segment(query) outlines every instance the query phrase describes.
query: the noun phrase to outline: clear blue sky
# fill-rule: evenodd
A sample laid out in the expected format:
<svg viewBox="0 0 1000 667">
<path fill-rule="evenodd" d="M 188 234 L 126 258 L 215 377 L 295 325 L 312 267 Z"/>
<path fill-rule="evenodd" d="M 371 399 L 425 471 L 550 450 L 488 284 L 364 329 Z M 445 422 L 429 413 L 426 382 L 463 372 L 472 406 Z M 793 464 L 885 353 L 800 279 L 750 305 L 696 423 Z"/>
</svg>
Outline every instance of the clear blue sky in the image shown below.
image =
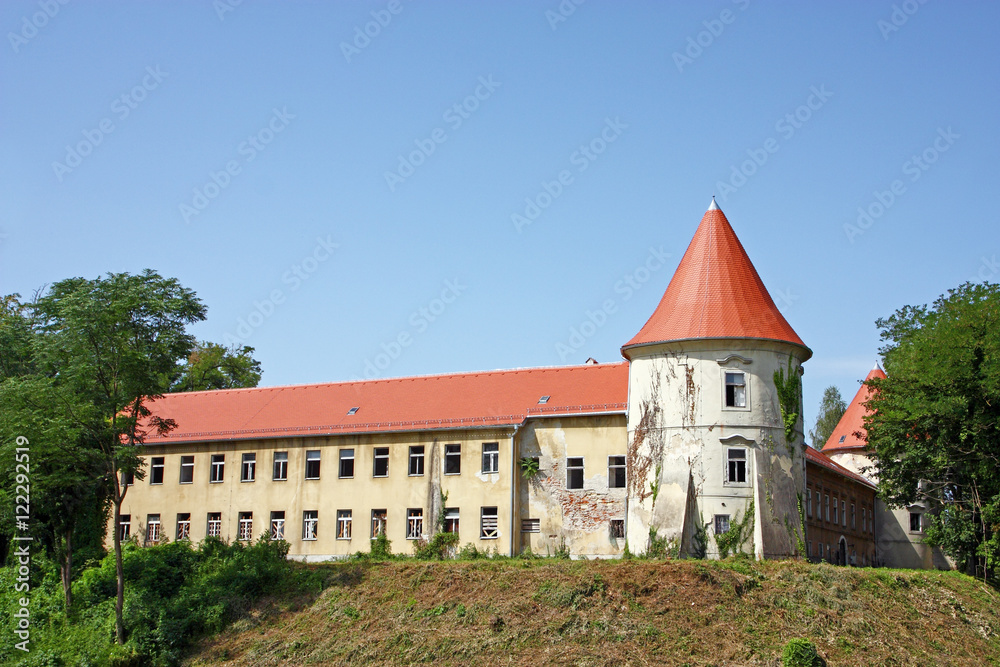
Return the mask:
<svg viewBox="0 0 1000 667">
<path fill-rule="evenodd" d="M 223 3 L 6 2 L 0 6 L 0 292 L 24 294 L 63 278 L 153 268 L 195 290 L 210 310 L 195 334 L 218 343 L 241 335 L 263 364 L 265 385 L 347 380 L 368 375 L 391 376 L 620 360 L 619 349 L 651 315 L 714 193 L 786 318 L 815 353 L 804 378 L 807 427 L 812 425 L 823 388 L 835 383 L 848 401 L 878 355 L 876 320 L 907 304 L 926 303 L 968 279 L 1000 279 L 1000 234 L 991 200 L 998 181 L 1000 5 L 962 2 L 676 3 L 562 2 L 508 2 L 245 2 L 225 12 Z M 873 215 L 858 226 L 859 206 Z"/>
</svg>

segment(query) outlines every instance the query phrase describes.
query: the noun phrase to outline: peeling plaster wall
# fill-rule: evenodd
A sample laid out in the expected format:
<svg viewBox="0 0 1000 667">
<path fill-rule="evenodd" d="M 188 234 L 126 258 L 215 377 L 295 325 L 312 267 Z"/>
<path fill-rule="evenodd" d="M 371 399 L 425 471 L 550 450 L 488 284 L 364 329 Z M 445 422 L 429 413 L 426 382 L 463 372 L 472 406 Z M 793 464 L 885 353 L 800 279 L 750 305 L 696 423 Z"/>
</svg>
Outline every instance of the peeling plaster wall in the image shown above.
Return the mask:
<svg viewBox="0 0 1000 667">
<path fill-rule="evenodd" d="M 624 540 L 610 538 L 610 520 L 626 518 L 626 488 L 608 488 L 608 456 L 625 456 L 626 444 L 625 419 L 623 415 L 538 419 L 529 421 L 519 432 L 519 457 L 539 457 L 539 472 L 531 480 L 519 479 L 518 503 L 520 519 L 539 519 L 539 533 L 521 533 L 519 550 L 529 547 L 536 554 L 553 554 L 564 544 L 573 557 L 606 557 L 619 556 L 624 547 Z M 566 457 L 584 457 L 584 489 L 567 489 Z"/>
<path fill-rule="evenodd" d="M 709 557 L 719 555 L 713 536 L 715 515 L 729 515 L 732 522 L 744 515 L 753 499 L 755 507 L 754 531 L 742 548 L 761 557 L 779 557 L 795 554 L 802 533 L 798 502 L 805 485 L 801 409 L 796 425 L 795 446 L 785 444 L 784 427 L 773 375 L 781 367 L 787 374 L 790 354 L 793 372 L 799 371 L 804 349 L 775 341 L 743 340 L 694 340 L 681 343 L 653 345 L 631 350 L 628 434 L 630 446 L 630 470 L 635 476 L 630 486 L 628 535 L 630 547 L 639 553 L 648 546 L 650 525 L 661 536 L 680 544 L 683 554 L 691 554 L 694 526 L 708 524 L 705 550 Z M 741 371 L 747 375 L 747 408 L 725 408 L 725 371 Z M 726 482 L 727 451 L 731 447 L 748 449 L 746 483 Z M 635 447 L 635 436 L 651 403 L 659 406 L 659 411 L 639 447 Z M 696 497 L 693 510 L 689 492 Z"/>
</svg>

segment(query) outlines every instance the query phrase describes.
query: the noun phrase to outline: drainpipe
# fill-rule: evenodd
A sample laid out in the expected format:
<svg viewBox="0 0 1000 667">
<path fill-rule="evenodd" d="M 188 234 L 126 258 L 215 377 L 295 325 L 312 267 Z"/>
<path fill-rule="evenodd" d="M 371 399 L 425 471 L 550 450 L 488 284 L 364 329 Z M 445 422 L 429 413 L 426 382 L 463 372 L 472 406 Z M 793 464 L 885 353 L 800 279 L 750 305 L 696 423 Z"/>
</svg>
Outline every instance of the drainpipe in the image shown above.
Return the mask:
<svg viewBox="0 0 1000 667">
<path fill-rule="evenodd" d="M 515 498 L 517 486 L 519 481 L 516 475 L 517 459 L 515 451 L 515 439 L 520 428 L 521 424 L 516 424 L 511 434 L 510 439 L 511 469 L 511 480 L 510 511 L 509 516 L 510 520 L 509 531 L 509 556 L 513 559 L 514 555 L 515 544 L 514 540 L 515 536 L 514 528 L 515 524 Z"/>
</svg>

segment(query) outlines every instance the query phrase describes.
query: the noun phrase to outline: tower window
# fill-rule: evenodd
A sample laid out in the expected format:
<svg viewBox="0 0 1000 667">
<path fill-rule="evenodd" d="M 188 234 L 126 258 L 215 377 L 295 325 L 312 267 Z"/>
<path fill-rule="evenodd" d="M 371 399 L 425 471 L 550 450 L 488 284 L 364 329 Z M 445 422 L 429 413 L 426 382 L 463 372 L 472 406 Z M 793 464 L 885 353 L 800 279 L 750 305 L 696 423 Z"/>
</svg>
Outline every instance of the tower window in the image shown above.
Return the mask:
<svg viewBox="0 0 1000 667">
<path fill-rule="evenodd" d="M 743 484 L 747 482 L 747 450 L 743 448 L 729 448 L 727 452 L 726 482 L 732 484 Z"/>
<path fill-rule="evenodd" d="M 745 374 L 741 372 L 725 372 L 725 403 L 726 407 L 744 408 L 747 406 L 746 397 L 746 385 Z"/>
</svg>

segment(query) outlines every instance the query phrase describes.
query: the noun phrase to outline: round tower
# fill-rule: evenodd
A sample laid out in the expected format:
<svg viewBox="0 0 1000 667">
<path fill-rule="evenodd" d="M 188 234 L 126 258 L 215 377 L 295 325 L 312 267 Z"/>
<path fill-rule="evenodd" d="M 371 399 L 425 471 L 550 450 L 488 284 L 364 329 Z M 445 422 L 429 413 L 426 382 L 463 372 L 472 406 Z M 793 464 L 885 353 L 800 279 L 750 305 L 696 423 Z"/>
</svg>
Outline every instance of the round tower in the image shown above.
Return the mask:
<svg viewBox="0 0 1000 667">
<path fill-rule="evenodd" d="M 801 366 L 812 354 L 779 312 L 729 222 L 713 199 L 654 313 L 636 335 L 621 349 L 629 363 L 628 444 L 628 542 L 633 552 L 664 548 L 680 555 L 717 557 L 743 550 L 762 557 L 783 557 L 801 553 L 803 530 L 799 504 L 805 484 L 804 444 L 801 413 Z"/>
</svg>

